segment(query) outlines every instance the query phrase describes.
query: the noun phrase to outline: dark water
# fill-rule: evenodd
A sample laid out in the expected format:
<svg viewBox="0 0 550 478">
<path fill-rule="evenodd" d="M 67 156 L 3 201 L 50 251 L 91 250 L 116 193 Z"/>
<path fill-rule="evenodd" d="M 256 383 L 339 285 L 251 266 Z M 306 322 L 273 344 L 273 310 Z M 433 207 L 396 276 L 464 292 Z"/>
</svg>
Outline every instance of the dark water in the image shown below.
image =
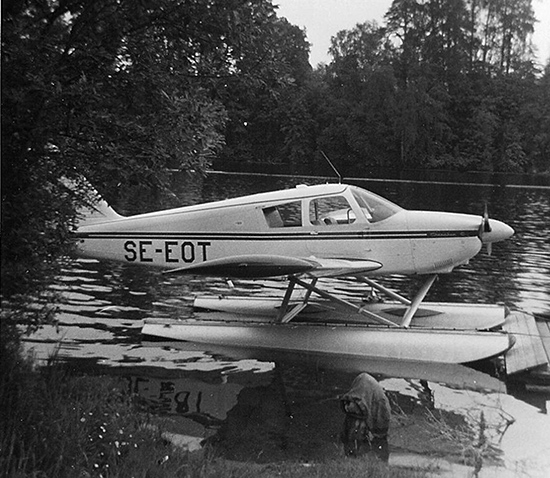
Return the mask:
<svg viewBox="0 0 550 478">
<path fill-rule="evenodd" d="M 458 459 L 471 438 L 443 433 L 449 427 L 468 426 L 476 430 L 482 409 L 493 448 L 487 449 L 485 467 L 500 464 L 529 476 L 545 476 L 549 466 L 550 421 L 547 412 L 548 396 L 541 392 L 513 396 L 502 381 L 465 367 L 437 368 L 367 362 L 359 364 L 327 363 L 312 357 L 254 357 L 217 351 L 186 344 L 142 342 L 140 331 L 145 318 L 181 318 L 193 316 L 192 298 L 199 294 L 281 295 L 284 281 L 236 281 L 233 292 L 223 280 L 186 277 L 168 278 L 153 270 L 92 260 L 76 260 L 51 287 L 64 296 L 58 325 L 42 329 L 27 342 L 41 359 L 58 347 L 60 356 L 76 367 L 91 372 L 117 373 L 127 377 L 129 388 L 147 399 L 157 412 L 172 417 L 173 430 L 188 437 L 192 446 L 210 435 L 229 458 L 265 461 L 280 459 L 314 460 L 342 454 L 338 436 L 343 418 L 336 397 L 348 389 L 357 371 L 368 371 L 380 379 L 392 402 L 394 417 L 390 439 L 393 460 L 408 452 L 428 456 L 438 453 Z M 426 300 L 503 304 L 530 312 L 550 312 L 550 189 L 541 187 L 517 187 L 386 181 L 370 181 L 349 181 L 386 197 L 408 209 L 443 210 L 481 215 L 487 203 L 490 216 L 508 223 L 517 233 L 508 241 L 494 245 L 491 257 L 484 252 L 453 273 L 439 278 Z M 129 214 L 232 197 L 293 186 L 298 183 L 315 184 L 323 179 L 211 174 L 205 178 L 174 176 L 171 194 L 155 198 L 143 191 L 131 191 L 116 204 L 119 212 Z M 416 280 L 406 277 L 385 278 L 384 283 L 407 295 L 419 286 Z M 337 289 L 344 294 L 361 293 L 353 283 L 345 283 Z"/>
</svg>

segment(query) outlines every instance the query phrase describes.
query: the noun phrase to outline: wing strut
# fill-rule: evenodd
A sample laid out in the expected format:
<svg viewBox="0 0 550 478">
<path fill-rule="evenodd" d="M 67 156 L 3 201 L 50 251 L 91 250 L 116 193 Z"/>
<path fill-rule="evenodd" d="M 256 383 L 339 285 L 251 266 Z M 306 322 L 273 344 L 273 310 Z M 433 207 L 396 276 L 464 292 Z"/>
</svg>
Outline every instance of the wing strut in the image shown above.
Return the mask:
<svg viewBox="0 0 550 478">
<path fill-rule="evenodd" d="M 409 327 L 414 316 L 438 275 L 433 273 L 432 275 L 428 275 L 427 279 L 418 291 L 412 301 L 389 289 L 379 284 L 372 280 L 362 276 L 357 276 L 356 279 L 369 285 L 392 298 L 408 306 L 406 311 L 401 320 L 401 327 Z"/>
<path fill-rule="evenodd" d="M 434 282 L 437 277 L 437 274 L 433 274 L 428 276 L 425 282 L 418 291 L 409 307 L 405 313 L 402 319 L 401 326 L 405 327 L 409 327 L 412 319 Z"/>
</svg>

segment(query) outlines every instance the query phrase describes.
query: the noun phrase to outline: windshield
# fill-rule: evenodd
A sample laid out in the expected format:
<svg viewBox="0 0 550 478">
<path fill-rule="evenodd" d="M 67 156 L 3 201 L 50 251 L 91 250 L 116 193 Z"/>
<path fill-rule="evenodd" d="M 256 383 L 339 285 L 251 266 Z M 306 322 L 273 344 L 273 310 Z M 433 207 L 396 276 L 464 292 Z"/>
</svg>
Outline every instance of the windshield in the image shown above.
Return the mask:
<svg viewBox="0 0 550 478">
<path fill-rule="evenodd" d="M 385 220 L 403 209 L 401 207 L 371 192 L 358 188 L 352 188 L 352 193 L 369 222 L 373 223 Z"/>
</svg>

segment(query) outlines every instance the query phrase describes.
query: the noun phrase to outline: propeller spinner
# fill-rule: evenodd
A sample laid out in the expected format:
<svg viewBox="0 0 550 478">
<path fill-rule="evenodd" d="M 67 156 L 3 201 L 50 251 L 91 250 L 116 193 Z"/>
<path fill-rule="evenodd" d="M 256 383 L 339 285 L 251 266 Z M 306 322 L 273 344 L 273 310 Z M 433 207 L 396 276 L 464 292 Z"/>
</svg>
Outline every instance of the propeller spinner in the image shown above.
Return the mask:
<svg viewBox="0 0 550 478">
<path fill-rule="evenodd" d="M 489 218 L 487 204 L 485 204 L 484 212 L 483 214 L 481 223 L 479 227 L 478 234 L 479 239 L 481 240 L 483 244 L 487 244 L 487 250 L 489 256 L 492 252 L 492 243 L 502 241 L 507 239 L 513 235 L 515 231 L 508 225 L 500 221 L 494 219 L 490 220 Z"/>
</svg>

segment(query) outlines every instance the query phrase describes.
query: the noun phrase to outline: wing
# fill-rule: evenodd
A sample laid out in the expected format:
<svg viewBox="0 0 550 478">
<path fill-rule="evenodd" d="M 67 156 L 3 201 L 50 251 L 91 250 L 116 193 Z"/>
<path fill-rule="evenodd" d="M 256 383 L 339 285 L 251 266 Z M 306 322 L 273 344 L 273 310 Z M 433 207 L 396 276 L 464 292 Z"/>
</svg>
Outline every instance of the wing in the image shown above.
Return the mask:
<svg viewBox="0 0 550 478">
<path fill-rule="evenodd" d="M 380 268 L 383 265 L 375 261 L 363 260 L 321 259 L 315 257 L 307 258 L 295 258 L 286 256 L 270 255 L 241 255 L 207 261 L 166 271 L 165 274 L 196 275 L 242 278 L 260 278 L 293 275 L 306 273 L 316 277 L 331 277 L 347 275 L 360 275 Z"/>
<path fill-rule="evenodd" d="M 290 275 L 304 273 L 319 267 L 315 261 L 275 255 L 241 255 L 212 260 L 207 261 L 166 271 L 165 274 L 191 274 L 211 276 L 243 278 L 258 278 Z"/>
<path fill-rule="evenodd" d="M 359 259 L 328 259 L 313 257 L 310 259 L 319 265 L 314 269 L 308 272 L 308 274 L 315 277 L 327 277 L 350 276 L 362 275 L 376 270 L 381 268 L 382 264 L 376 261 Z"/>
</svg>

